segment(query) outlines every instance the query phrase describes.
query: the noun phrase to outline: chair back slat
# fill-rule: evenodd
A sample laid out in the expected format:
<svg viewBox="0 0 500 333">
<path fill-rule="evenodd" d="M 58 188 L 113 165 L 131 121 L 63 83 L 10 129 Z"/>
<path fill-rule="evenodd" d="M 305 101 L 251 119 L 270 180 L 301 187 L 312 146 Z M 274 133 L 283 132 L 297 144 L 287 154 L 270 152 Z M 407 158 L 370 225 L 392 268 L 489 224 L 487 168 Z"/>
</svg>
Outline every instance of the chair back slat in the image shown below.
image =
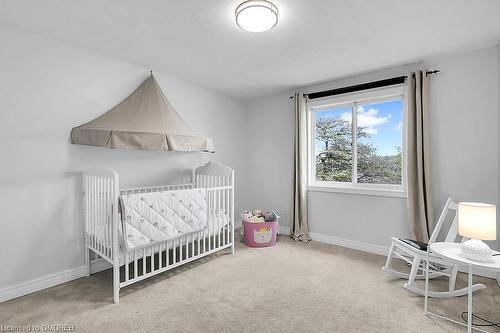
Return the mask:
<svg viewBox="0 0 500 333">
<path fill-rule="evenodd" d="M 445 239 L 446 242 L 455 242 L 456 238 L 458 234 L 458 220 L 456 215 L 457 205 L 450 196 L 449 197 L 441 213 L 434 229 L 429 240 L 429 244 L 436 242 L 438 236 L 444 224 L 449 213 L 455 213 L 454 219 L 451 224 Z"/>
<path fill-rule="evenodd" d="M 445 239 L 445 242 L 455 242 L 458 234 L 458 219 L 456 214 L 455 216 Z"/>
</svg>

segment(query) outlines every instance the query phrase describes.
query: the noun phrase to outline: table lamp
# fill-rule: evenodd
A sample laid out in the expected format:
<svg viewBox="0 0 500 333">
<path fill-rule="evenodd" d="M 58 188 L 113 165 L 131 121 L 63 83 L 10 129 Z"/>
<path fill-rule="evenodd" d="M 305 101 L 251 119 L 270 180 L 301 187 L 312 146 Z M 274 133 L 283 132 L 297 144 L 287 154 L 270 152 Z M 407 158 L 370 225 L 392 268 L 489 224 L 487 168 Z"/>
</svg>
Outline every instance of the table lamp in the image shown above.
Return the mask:
<svg viewBox="0 0 500 333">
<path fill-rule="evenodd" d="M 490 260 L 492 257 L 492 250 L 482 240 L 496 240 L 496 206 L 488 204 L 469 202 L 458 202 L 458 232 L 461 236 L 469 238 L 469 239 L 461 245 L 462 254 L 465 258 L 476 261 L 483 262 Z"/>
</svg>

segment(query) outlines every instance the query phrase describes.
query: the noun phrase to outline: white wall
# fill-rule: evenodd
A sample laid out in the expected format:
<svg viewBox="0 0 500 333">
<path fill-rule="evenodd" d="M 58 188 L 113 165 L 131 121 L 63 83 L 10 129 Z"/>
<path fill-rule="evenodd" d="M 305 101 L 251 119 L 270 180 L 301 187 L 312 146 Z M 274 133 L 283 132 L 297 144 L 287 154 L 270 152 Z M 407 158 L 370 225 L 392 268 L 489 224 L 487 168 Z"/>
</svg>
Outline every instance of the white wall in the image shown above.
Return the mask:
<svg viewBox="0 0 500 333">
<path fill-rule="evenodd" d="M 240 211 L 244 193 L 244 138 L 241 134 L 244 123 L 244 111 L 242 102 L 161 74 L 156 76 L 166 95 L 183 118 L 195 129 L 214 138 L 217 154 L 113 150 L 69 144 L 70 129 L 102 114 L 129 94 L 147 77 L 149 70 L 105 57 L 0 23 L 0 39 L 2 43 L 0 52 L 0 216 L 2 227 L 0 234 L 0 260 L 2 267 L 0 278 L 0 289 L 84 265 L 81 213 L 81 171 L 93 165 L 101 165 L 118 170 L 123 186 L 168 183 L 189 169 L 212 159 L 235 168 L 236 176 L 236 209 Z"/>
<path fill-rule="evenodd" d="M 254 209 L 258 208 L 277 211 L 281 217 L 281 225 L 288 225 L 289 213 L 292 198 L 293 160 L 293 124 L 294 120 L 293 109 L 293 103 L 289 98 L 288 92 L 281 94 L 247 102 L 247 108 L 246 133 L 248 149 L 247 165 L 249 178 L 249 194 L 245 199 L 246 209 Z"/>
<path fill-rule="evenodd" d="M 497 46 L 494 46 L 440 59 L 431 59 L 427 61 L 430 67 L 438 67 L 442 72 L 433 79 L 430 92 L 433 177 L 434 206 L 436 210 L 443 205 L 449 195 L 460 201 L 477 201 L 498 204 L 498 169 L 499 147 L 498 141 L 499 119 L 498 89 L 499 89 Z"/>
<path fill-rule="evenodd" d="M 431 79 L 431 124 L 434 205 L 437 216 L 447 197 L 452 194 L 457 200 L 476 200 L 498 203 L 498 131 L 499 127 L 498 112 L 498 57 L 497 46 L 425 61 L 423 66 L 440 68 L 442 72 Z M 381 246 L 387 246 L 391 235 L 407 236 L 409 231 L 407 219 L 406 199 L 400 198 L 320 192 L 309 191 L 309 217 L 310 229 L 313 233 Z M 292 185 L 292 160 L 291 139 L 293 135 L 293 105 L 288 99 L 290 93 L 274 95 L 247 102 L 249 123 L 255 126 L 260 124 L 274 131 L 267 131 L 263 137 L 252 136 L 251 141 L 253 147 L 262 147 L 265 157 L 273 158 L 274 164 L 271 170 L 264 164 L 254 162 L 248 171 L 251 179 L 255 179 L 262 183 L 271 182 L 267 188 L 252 193 L 247 202 L 253 207 L 272 207 L 281 213 L 291 211 L 291 193 L 287 199 L 279 197 L 290 190 Z M 418 65 L 414 64 L 375 72 L 299 89 L 306 92 L 324 90 L 406 74 Z"/>
</svg>

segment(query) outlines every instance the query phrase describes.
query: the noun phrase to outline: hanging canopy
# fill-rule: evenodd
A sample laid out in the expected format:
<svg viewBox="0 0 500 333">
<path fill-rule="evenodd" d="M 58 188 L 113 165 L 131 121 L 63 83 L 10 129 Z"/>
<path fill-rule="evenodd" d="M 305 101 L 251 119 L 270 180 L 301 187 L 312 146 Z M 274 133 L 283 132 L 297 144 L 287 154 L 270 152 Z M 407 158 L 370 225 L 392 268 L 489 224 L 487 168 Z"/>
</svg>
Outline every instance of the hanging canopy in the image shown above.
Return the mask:
<svg viewBox="0 0 500 333">
<path fill-rule="evenodd" d="M 77 144 L 113 148 L 174 151 L 197 151 L 214 152 L 213 142 L 211 138 L 199 136 L 190 128 L 178 114 L 163 93 L 152 74 L 147 80 L 122 102 L 101 116 L 87 123 L 72 129 L 71 134 L 71 144 Z"/>
</svg>

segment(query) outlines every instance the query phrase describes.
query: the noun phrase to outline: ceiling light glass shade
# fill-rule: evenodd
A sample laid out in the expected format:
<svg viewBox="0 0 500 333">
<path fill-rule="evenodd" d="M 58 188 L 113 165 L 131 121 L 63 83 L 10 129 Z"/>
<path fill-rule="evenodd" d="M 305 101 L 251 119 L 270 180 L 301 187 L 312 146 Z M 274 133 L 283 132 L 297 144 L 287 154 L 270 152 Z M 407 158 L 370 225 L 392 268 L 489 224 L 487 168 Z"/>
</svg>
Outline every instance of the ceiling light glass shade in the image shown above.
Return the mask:
<svg viewBox="0 0 500 333">
<path fill-rule="evenodd" d="M 265 0 L 249 0 L 242 3 L 237 7 L 235 12 L 236 18 L 236 23 L 243 29 L 250 32 L 261 32 L 266 31 L 274 27 L 278 21 L 278 10 L 276 6 L 270 2 Z"/>
</svg>

